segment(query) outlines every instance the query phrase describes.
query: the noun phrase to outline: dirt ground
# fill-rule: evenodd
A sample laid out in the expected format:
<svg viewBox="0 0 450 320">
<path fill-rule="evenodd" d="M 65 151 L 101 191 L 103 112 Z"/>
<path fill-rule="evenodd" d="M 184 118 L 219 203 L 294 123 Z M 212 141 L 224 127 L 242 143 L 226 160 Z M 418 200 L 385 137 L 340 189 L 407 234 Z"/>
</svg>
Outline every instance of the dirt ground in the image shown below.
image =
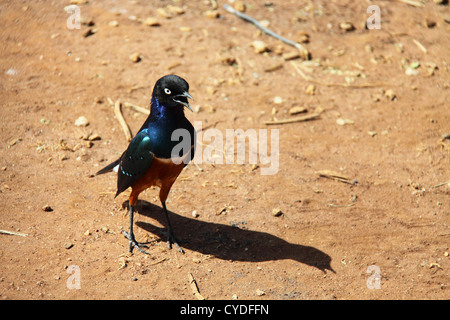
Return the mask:
<svg viewBox="0 0 450 320">
<path fill-rule="evenodd" d="M 80 5 L 81 29 L 72 28 L 68 1 L 2 1 L 0 5 L 0 115 L 2 120 L 0 143 L 0 229 L 16 234 L 0 234 L 0 298 L 5 299 L 195 299 L 188 274 L 192 275 L 205 299 L 450 299 L 449 224 L 450 200 L 450 99 L 449 90 L 450 6 L 426 0 L 423 6 L 409 5 L 400 1 L 246 1 L 246 14 L 269 23 L 268 28 L 294 41 L 304 41 L 312 60 L 286 59 L 296 49 L 258 31 L 256 27 L 223 10 L 223 4 L 237 5 L 229 1 L 218 1 L 217 17 L 208 16 L 214 1 L 93 1 Z M 190 121 L 201 121 L 203 130 L 215 128 L 225 135 L 226 129 L 269 129 L 279 129 L 279 171 L 273 175 L 261 175 L 264 164 L 188 164 L 171 190 L 168 203 L 174 229 L 187 254 L 168 249 L 161 229 L 166 223 L 155 188 L 141 193 L 135 230 L 138 241 L 150 241 L 149 255 L 128 252 L 128 242 L 120 232 L 128 227 L 129 219 L 125 208 L 128 191 L 115 198 L 116 175 L 93 176 L 101 167 L 116 159 L 128 145 L 110 102 L 118 100 L 148 108 L 153 85 L 162 75 L 174 73 L 189 81 L 195 112 L 185 112 Z M 147 115 L 123 106 L 124 117 L 135 134 Z M 365 29 L 368 5 L 380 7 L 380 29 Z M 290 119 L 320 112 L 314 120 L 266 126 L 265 121 Z M 256 40 L 265 41 L 268 51 L 257 54 L 251 43 Z M 343 177 L 339 181 L 318 175 L 321 170 L 330 170 Z M 81 115 L 90 122 L 85 128 L 74 125 Z M 290 115 L 293 107 L 306 107 L 306 114 Z M 143 24 L 148 17 L 157 18 L 159 27 Z M 129 55 L 140 54 L 140 61 L 133 62 Z M 280 217 L 272 214 L 274 208 L 282 211 Z M 203 150 L 210 141 L 201 141 Z"/>
</svg>

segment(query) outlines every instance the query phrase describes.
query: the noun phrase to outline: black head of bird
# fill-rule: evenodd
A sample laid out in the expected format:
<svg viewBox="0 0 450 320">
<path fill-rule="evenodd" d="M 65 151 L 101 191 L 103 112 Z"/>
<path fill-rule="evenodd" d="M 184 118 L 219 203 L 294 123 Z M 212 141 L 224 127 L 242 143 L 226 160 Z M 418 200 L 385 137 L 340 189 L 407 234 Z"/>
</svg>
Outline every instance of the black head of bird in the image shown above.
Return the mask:
<svg viewBox="0 0 450 320">
<path fill-rule="evenodd" d="M 193 99 L 189 92 L 189 84 L 183 79 L 175 75 L 167 75 L 158 80 L 155 85 L 153 92 L 153 96 L 163 105 L 169 108 L 185 107 L 192 111 L 192 109 L 188 101 L 188 98 Z"/>
</svg>

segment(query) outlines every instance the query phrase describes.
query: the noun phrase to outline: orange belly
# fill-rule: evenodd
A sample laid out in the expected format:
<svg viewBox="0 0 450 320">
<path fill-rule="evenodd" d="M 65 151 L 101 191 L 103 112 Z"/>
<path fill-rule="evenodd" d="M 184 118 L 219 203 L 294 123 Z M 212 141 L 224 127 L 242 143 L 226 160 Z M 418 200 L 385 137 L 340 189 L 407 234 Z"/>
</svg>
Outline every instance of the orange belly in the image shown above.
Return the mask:
<svg viewBox="0 0 450 320">
<path fill-rule="evenodd" d="M 171 187 L 181 172 L 185 164 L 183 160 L 178 165 L 171 159 L 161 159 L 154 157 L 153 161 L 149 169 L 142 177 L 131 186 L 132 190 L 129 199 L 130 206 L 135 206 L 137 202 L 139 194 L 146 189 L 152 186 L 156 186 L 160 187 L 160 194 L 159 194 L 161 202 L 165 202 Z"/>
</svg>

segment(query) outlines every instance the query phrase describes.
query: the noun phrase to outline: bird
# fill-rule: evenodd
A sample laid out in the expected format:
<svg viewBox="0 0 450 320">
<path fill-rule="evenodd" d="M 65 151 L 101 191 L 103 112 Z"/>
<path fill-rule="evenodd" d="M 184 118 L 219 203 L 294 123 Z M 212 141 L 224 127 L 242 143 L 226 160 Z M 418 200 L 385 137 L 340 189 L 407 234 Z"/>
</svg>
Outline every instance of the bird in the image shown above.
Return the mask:
<svg viewBox="0 0 450 320">
<path fill-rule="evenodd" d="M 145 254 L 150 254 L 142 248 L 149 248 L 146 244 L 136 241 L 133 229 L 133 218 L 137 203 L 139 194 L 146 189 L 152 186 L 156 186 L 160 188 L 159 196 L 167 222 L 167 242 L 170 249 L 174 244 L 180 252 L 184 253 L 173 232 L 166 205 L 166 201 L 171 188 L 184 167 L 193 159 L 195 152 L 196 133 L 190 121 L 185 117 L 184 107 L 192 111 L 188 99 L 193 99 L 189 92 L 189 85 L 187 81 L 176 75 L 166 75 L 156 81 L 153 90 L 150 105 L 150 114 L 126 149 L 118 159 L 97 172 L 98 175 L 113 171 L 118 171 L 116 197 L 131 186 L 131 192 L 129 199 L 128 211 L 130 219 L 129 231 L 122 230 L 122 234 L 129 240 L 129 253 L 135 248 Z"/>
</svg>

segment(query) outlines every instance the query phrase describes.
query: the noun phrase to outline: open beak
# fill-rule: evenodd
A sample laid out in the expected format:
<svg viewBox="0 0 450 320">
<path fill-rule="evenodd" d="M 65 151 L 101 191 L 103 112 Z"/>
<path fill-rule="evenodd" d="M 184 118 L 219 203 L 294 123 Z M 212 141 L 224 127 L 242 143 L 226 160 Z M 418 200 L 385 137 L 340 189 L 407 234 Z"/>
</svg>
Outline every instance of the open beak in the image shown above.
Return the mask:
<svg viewBox="0 0 450 320">
<path fill-rule="evenodd" d="M 187 99 L 189 98 L 193 100 L 193 97 L 186 91 L 181 94 L 174 96 L 173 99 L 174 101 L 183 105 L 188 109 L 193 112 L 193 110 L 190 105 Z"/>
</svg>

